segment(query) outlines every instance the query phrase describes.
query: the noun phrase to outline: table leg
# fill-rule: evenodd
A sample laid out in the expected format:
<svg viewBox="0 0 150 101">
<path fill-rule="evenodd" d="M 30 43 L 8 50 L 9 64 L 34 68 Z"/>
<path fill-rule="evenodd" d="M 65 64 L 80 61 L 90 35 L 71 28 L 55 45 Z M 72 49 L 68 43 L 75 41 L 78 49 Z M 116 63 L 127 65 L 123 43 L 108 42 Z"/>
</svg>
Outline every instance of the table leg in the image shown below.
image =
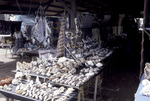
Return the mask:
<svg viewBox="0 0 150 101">
<path fill-rule="evenodd" d="M 99 78 L 99 86 L 100 98 L 102 98 L 101 91 L 101 86 L 103 79 L 102 75 L 100 75 Z"/>
<path fill-rule="evenodd" d="M 77 101 L 80 101 L 81 99 L 81 92 L 79 92 L 78 95 Z"/>
<path fill-rule="evenodd" d="M 7 55 L 7 47 L 6 47 L 5 58 Z"/>
<path fill-rule="evenodd" d="M 97 89 L 98 77 L 100 76 L 96 76 L 95 84 L 94 97 L 94 101 L 96 101 L 97 93 Z"/>
<path fill-rule="evenodd" d="M 6 98 L 6 101 L 9 101 L 9 98 Z"/>
<path fill-rule="evenodd" d="M 15 99 L 11 98 L 12 101 L 15 101 L 13 100 Z"/>
<path fill-rule="evenodd" d="M 82 97 L 82 101 L 85 101 L 84 96 L 84 91 L 83 87 L 84 86 L 80 87 L 80 92 L 78 93 L 78 97 L 77 101 L 81 101 L 81 95 Z"/>
<path fill-rule="evenodd" d="M 81 89 L 82 99 L 82 101 L 86 101 L 84 99 L 84 89 L 82 85 Z"/>
</svg>

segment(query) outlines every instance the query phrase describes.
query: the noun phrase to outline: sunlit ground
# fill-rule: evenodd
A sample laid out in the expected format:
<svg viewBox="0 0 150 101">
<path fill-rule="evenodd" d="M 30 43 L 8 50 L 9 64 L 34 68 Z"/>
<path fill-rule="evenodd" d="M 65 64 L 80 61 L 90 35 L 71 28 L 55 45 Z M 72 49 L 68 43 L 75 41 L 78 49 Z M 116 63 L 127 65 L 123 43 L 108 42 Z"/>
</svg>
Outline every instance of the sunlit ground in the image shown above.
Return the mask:
<svg viewBox="0 0 150 101">
<path fill-rule="evenodd" d="M 2 69 L 7 67 L 4 67 L 4 64 L 11 62 L 16 61 L 16 56 L 13 56 L 13 58 L 9 49 L 7 51 L 7 55 L 6 53 L 6 49 L 2 48 L 0 48 L 0 73 L 4 72 L 3 70 L 5 69 Z M 6 97 L 4 96 L 0 93 L 0 101 L 7 101 Z M 9 73 L 7 74 L 5 73 L 6 75 L 3 75 L 6 76 L 7 75 L 11 73 Z M 12 101 L 10 98 L 9 101 Z M 15 100 L 13 101 L 17 101 L 19 100 Z"/>
<path fill-rule="evenodd" d="M 9 50 L 11 49 L 1 48 L 0 49 L 0 62 L 5 63 L 15 61 L 16 56 L 13 55 L 13 57 L 11 53 L 12 51 Z"/>
</svg>

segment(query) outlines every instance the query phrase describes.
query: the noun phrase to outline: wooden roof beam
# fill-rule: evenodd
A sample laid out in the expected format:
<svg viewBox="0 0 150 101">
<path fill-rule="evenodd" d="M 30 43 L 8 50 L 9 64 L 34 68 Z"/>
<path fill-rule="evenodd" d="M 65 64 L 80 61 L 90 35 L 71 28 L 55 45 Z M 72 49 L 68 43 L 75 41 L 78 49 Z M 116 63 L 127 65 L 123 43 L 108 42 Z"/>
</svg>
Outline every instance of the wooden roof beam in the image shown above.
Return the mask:
<svg viewBox="0 0 150 101">
<path fill-rule="evenodd" d="M 43 10 L 46 12 L 48 8 L 53 1 L 54 0 L 49 0 L 47 4 L 45 9 Z"/>
</svg>

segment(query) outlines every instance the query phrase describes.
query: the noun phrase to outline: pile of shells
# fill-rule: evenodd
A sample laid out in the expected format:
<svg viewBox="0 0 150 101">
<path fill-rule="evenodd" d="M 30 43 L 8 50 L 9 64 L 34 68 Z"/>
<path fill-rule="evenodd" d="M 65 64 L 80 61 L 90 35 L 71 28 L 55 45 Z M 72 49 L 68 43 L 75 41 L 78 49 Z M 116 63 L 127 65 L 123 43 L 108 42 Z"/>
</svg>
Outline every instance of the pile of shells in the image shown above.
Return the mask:
<svg viewBox="0 0 150 101">
<path fill-rule="evenodd" d="M 70 95 L 71 94 L 72 94 L 74 90 L 73 88 L 57 87 L 52 86 L 50 83 L 34 84 L 32 80 L 30 83 L 24 84 L 20 83 L 16 88 L 16 90 L 15 88 L 16 93 L 20 94 L 24 96 L 28 96 L 34 98 L 38 100 L 46 101 L 50 100 L 55 101 L 53 100 L 57 101 L 61 101 L 60 99 L 65 99 L 63 100 L 62 101 L 66 100 Z"/>
</svg>

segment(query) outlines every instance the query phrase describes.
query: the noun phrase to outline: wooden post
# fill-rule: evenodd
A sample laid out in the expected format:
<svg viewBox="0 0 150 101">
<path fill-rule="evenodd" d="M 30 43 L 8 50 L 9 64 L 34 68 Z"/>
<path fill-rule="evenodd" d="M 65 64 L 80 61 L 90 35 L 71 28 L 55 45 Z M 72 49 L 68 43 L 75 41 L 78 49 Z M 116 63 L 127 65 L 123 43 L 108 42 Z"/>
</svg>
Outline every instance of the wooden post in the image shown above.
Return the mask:
<svg viewBox="0 0 150 101">
<path fill-rule="evenodd" d="M 71 0 L 71 8 L 68 7 L 62 0 L 58 0 L 69 14 L 70 14 L 70 28 L 75 28 L 74 17 L 75 19 L 76 15 L 77 5 L 76 0 Z"/>
<path fill-rule="evenodd" d="M 146 4 L 147 0 L 144 0 L 144 7 L 143 20 L 143 28 L 142 35 L 141 48 L 141 56 L 140 69 L 139 78 L 140 80 L 143 72 L 143 68 L 144 60 L 143 62 L 144 55 L 143 57 L 144 53 L 144 36 L 145 22 L 145 16 Z"/>
<path fill-rule="evenodd" d="M 75 24 L 74 19 L 76 17 L 76 13 L 77 5 L 76 0 L 71 0 L 71 9 L 73 13 L 73 15 L 70 15 L 70 19 L 71 17 L 70 22 L 70 28 L 75 28 Z"/>
</svg>

